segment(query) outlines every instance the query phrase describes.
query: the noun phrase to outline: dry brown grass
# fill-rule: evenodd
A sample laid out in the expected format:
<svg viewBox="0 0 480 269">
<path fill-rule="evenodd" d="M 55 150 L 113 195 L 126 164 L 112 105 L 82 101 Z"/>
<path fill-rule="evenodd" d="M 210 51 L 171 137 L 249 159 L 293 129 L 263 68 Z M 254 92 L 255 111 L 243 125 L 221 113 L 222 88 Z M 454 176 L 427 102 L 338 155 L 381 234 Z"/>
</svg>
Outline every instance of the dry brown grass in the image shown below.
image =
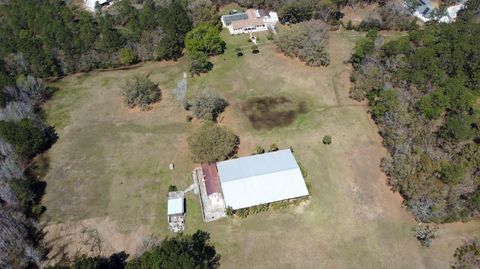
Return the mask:
<svg viewBox="0 0 480 269">
<path fill-rule="evenodd" d="M 273 142 L 282 148 L 292 146 L 296 157 L 308 171 L 307 181 L 312 185 L 312 195 L 309 203 L 301 208 L 274 210 L 243 219 L 225 219 L 211 223 L 203 223 L 197 195 L 187 194 L 186 232 L 202 229 L 210 232 L 220 254 L 223 268 L 447 268 L 454 250 L 464 238 L 480 234 L 478 223 L 443 225 L 440 229 L 440 236 L 429 249 L 422 248 L 410 231 L 416 223 L 401 206 L 401 199 L 385 186 L 385 177 L 379 169 L 380 160 L 385 154 L 375 125 L 367 114 L 365 106 L 349 99 L 349 68 L 346 64 L 358 32 L 331 32 L 330 44 L 331 66 L 314 69 L 277 53 L 273 45 L 261 37 L 260 54 L 255 55 L 248 53 L 238 59 L 233 51 L 236 46 L 248 46 L 245 36 L 237 37 L 226 36 L 228 47 L 226 54 L 213 59 L 214 67 L 209 74 L 189 79 L 189 95 L 203 88 L 214 88 L 228 100 L 230 105 L 220 119 L 220 124 L 234 130 L 241 138 L 239 156 L 250 154 L 257 144 L 268 147 Z M 169 92 L 186 68 L 184 62 L 149 63 L 132 70 L 96 72 L 68 77 L 55 84 L 61 89 L 45 107 L 48 121 L 56 126 L 60 138 L 48 153 L 52 165 L 46 179 L 48 184 L 44 202 L 48 209 L 44 221 L 49 223 L 52 233 L 47 234 L 47 239 L 56 238 L 59 223 L 65 223 L 64 233 L 72 233 L 71 225 L 86 223 L 99 233 L 105 245 L 112 247 L 103 254 L 124 249 L 136 249 L 144 234 L 153 233 L 161 237 L 167 236 L 166 209 L 166 194 L 168 185 L 175 184 L 182 190 L 192 184 L 191 171 L 193 167 L 185 140 L 198 124 L 185 122 L 186 113 L 170 96 Z M 298 115 L 289 126 L 255 130 L 242 110 L 242 105 L 252 97 L 284 96 L 293 100 L 304 101 L 309 108 L 307 113 Z M 130 111 L 121 104 L 120 86 L 129 75 L 146 74 L 163 89 L 163 100 L 150 111 Z M 328 146 L 321 144 L 323 135 L 332 135 L 333 143 Z M 172 173 L 167 167 L 171 161 L 177 165 Z M 107 225 L 108 229 L 101 229 L 100 225 Z"/>
</svg>

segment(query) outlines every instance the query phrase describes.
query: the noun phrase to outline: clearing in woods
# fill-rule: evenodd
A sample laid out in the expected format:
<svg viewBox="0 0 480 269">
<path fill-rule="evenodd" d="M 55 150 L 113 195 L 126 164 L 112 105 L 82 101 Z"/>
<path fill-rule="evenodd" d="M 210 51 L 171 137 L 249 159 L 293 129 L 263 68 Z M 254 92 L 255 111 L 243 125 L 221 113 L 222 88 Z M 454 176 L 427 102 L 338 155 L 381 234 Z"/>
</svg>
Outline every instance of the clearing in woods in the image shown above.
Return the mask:
<svg viewBox="0 0 480 269">
<path fill-rule="evenodd" d="M 455 248 L 471 235 L 480 235 L 478 223 L 441 225 L 439 238 L 434 241 L 431 248 L 422 248 L 415 238 L 412 229 L 416 223 L 401 206 L 401 198 L 390 191 L 379 168 L 380 160 L 386 154 L 376 128 L 367 113 L 365 105 L 349 99 L 350 67 L 344 63 L 349 57 L 355 41 L 361 36 L 357 32 L 337 31 L 330 34 L 331 65 L 327 67 L 311 68 L 296 60 L 287 58 L 277 52 L 273 44 L 260 33 L 259 54 L 252 54 L 246 36 L 232 37 L 223 32 L 228 48 L 225 54 L 212 59 L 214 66 L 212 71 L 200 77 L 188 77 L 189 97 L 203 89 L 214 89 L 226 98 L 230 105 L 219 118 L 220 124 L 233 130 L 241 139 L 239 156 L 249 155 L 258 144 L 266 148 L 274 142 L 281 148 L 293 147 L 295 156 L 308 171 L 307 181 L 312 185 L 310 202 L 299 207 L 266 212 L 243 219 L 227 219 L 203 224 L 197 195 L 187 194 L 186 232 L 193 232 L 198 229 L 209 231 L 219 253 L 223 268 L 447 268 Z M 85 253 L 104 254 L 124 250 L 133 255 L 144 239 L 152 233 L 162 238 L 168 235 L 166 212 L 167 188 L 171 183 L 183 190 L 192 184 L 191 170 L 195 167 L 190 158 L 186 139 L 199 124 L 195 119 L 191 124 L 186 121 L 186 113 L 170 93 L 187 68 L 184 58 L 176 62 L 149 63 L 128 69 L 72 75 L 53 84 L 59 89 L 45 107 L 45 115 L 49 123 L 55 126 L 60 139 L 46 154 L 50 161 L 50 167 L 46 177 L 47 187 L 43 203 L 48 207 L 43 220 L 47 225 L 47 240 L 55 247 L 49 256 L 56 260 Z M 122 105 L 121 86 L 133 74 L 145 74 L 162 88 L 162 100 L 149 111 L 131 110 Z M 333 143 L 328 146 L 322 144 L 323 135 L 332 135 Z M 236 57 L 235 47 L 244 47 L 244 57 Z M 275 104 L 268 111 L 261 107 L 263 103 Z M 175 170 L 170 172 L 167 165 L 175 162 Z M 265 120 L 272 116 L 272 123 Z"/>
</svg>

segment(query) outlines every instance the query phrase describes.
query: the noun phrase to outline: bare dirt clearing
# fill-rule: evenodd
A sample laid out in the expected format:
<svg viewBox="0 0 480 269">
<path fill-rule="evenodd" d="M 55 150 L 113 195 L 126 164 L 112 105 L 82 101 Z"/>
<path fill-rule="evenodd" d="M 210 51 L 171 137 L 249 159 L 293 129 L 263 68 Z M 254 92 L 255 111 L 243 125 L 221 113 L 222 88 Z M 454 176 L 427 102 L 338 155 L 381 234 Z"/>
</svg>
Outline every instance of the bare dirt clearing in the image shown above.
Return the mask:
<svg viewBox="0 0 480 269">
<path fill-rule="evenodd" d="M 455 248 L 467 237 L 480 234 L 479 223 L 442 225 L 439 237 L 429 249 L 423 249 L 413 236 L 412 229 L 416 224 L 403 208 L 397 194 L 390 192 L 379 169 L 380 160 L 385 154 L 380 137 L 364 106 L 349 98 L 349 68 L 346 64 L 355 41 L 360 37 L 360 33 L 339 31 L 330 33 L 331 66 L 314 69 L 277 53 L 274 46 L 260 34 L 259 54 L 236 57 L 234 48 L 248 45 L 245 36 L 224 36 L 227 42 L 227 53 L 213 59 L 214 69 L 206 75 L 188 79 L 190 96 L 205 88 L 214 88 L 231 103 L 220 119 L 220 124 L 231 129 L 241 137 L 240 156 L 252 153 L 256 145 L 267 147 L 273 142 L 282 148 L 293 147 L 295 156 L 308 171 L 307 181 L 312 185 L 312 195 L 309 203 L 299 208 L 274 210 L 240 220 L 224 219 L 211 223 L 203 223 L 197 194 L 187 193 L 186 231 L 191 233 L 198 229 L 209 231 L 222 258 L 221 263 L 223 268 L 448 268 Z M 166 196 L 168 185 L 173 184 L 184 190 L 192 183 L 191 172 L 194 166 L 190 159 L 186 139 L 199 123 L 186 123 L 187 112 L 169 94 L 187 66 L 183 59 L 174 63 L 149 63 L 134 69 L 83 74 L 68 77 L 54 84 L 61 89 L 45 107 L 47 120 L 57 128 L 59 140 L 47 154 L 51 161 L 46 180 L 48 185 L 44 202 L 48 209 L 44 219 L 48 224 L 47 240 L 62 246 L 62 233 L 76 234 L 76 228 L 84 224 L 98 233 L 106 252 L 137 249 L 141 237 L 150 233 L 163 237 L 168 235 L 166 219 Z M 279 97 L 307 104 L 307 113 L 298 113 L 288 126 L 256 129 L 242 110 L 242 105 L 253 98 Z M 130 111 L 121 103 L 120 87 L 132 74 L 146 74 L 163 89 L 162 100 L 149 111 Z M 74 255 L 73 250 L 89 250 L 80 243 L 85 240 L 69 240 L 72 245 L 63 254 Z M 328 146 L 322 144 L 323 135 L 332 135 L 333 143 Z M 175 162 L 175 171 L 169 171 L 167 165 Z"/>
</svg>

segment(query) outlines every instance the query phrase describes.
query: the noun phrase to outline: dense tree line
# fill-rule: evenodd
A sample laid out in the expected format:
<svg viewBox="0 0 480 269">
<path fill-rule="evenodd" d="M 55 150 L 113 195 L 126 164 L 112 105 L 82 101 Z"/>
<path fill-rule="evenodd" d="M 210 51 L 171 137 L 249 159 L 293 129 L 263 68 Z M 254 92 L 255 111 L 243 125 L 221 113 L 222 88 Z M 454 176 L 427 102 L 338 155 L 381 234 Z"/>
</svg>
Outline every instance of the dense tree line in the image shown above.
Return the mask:
<svg viewBox="0 0 480 269">
<path fill-rule="evenodd" d="M 246 8 L 263 8 L 277 11 L 282 22 L 287 23 L 296 23 L 313 19 L 317 19 L 326 22 L 331 22 L 336 21 L 341 18 L 342 15 L 340 10 L 346 6 L 351 6 L 359 4 L 366 4 L 379 3 L 381 6 L 388 2 L 384 0 L 294 0 L 236 0 L 237 3 Z"/>
<path fill-rule="evenodd" d="M 121 64 L 131 64 L 136 59 L 143 60 L 177 59 L 182 53 L 184 36 L 191 28 L 191 22 L 185 6 L 177 0 L 166 6 L 159 6 L 152 0 L 144 0 L 141 8 L 134 7 L 129 0 L 121 0 L 112 7 L 111 12 L 102 14 L 99 10 L 95 16 L 86 11 L 69 9 L 63 1 L 31 0 L 11 0 L 8 4 L 0 5 L 1 20 L 0 29 L 0 57 L 4 59 L 8 72 L 18 74 L 27 73 L 42 77 L 55 76 L 80 71 L 87 71 L 97 68 L 115 67 Z"/>
<path fill-rule="evenodd" d="M 0 226 L 1 230 L 0 237 L 0 268 L 18 268 L 35 267 L 42 260 L 44 251 L 38 245 L 42 237 L 35 219 L 46 209 L 38 203 L 46 185 L 38 178 L 38 174 L 34 170 L 36 163 L 32 158 L 46 150 L 57 139 L 54 130 L 44 123 L 39 115 L 39 107 L 48 96 L 50 91 L 41 79 L 28 76 L 19 76 L 17 82 L 4 71 L 0 69 L 0 77 L 4 78 L 1 92 L 3 99 L 0 109 Z"/>
<path fill-rule="evenodd" d="M 198 231 L 190 235 L 180 235 L 170 238 L 168 238 L 153 246 L 141 255 L 127 262 L 128 255 L 124 252 L 116 253 L 108 257 L 99 256 L 93 257 L 81 257 L 69 265 L 59 265 L 47 267 L 47 269 L 141 269 L 166 268 L 201 269 L 213 269 L 219 266 L 220 257 L 217 253 L 213 245 L 209 243 L 210 237 L 209 233 L 202 231 Z"/>
<path fill-rule="evenodd" d="M 352 59 L 355 70 L 352 76 L 355 86 L 351 93 L 353 98 L 359 100 L 368 99 L 370 111 L 379 128 L 391 156 L 384 159 L 382 165 L 389 178 L 389 183 L 393 190 L 400 192 L 405 199 L 405 203 L 418 220 L 424 222 L 448 222 L 458 220 L 467 220 L 480 214 L 480 132 L 479 109 L 477 102 L 480 90 L 480 25 L 467 20 L 461 20 L 452 24 L 433 24 L 422 30 L 414 30 L 408 35 L 382 45 L 382 39 L 374 32 L 369 33 L 366 37 L 358 41 Z"/>
</svg>

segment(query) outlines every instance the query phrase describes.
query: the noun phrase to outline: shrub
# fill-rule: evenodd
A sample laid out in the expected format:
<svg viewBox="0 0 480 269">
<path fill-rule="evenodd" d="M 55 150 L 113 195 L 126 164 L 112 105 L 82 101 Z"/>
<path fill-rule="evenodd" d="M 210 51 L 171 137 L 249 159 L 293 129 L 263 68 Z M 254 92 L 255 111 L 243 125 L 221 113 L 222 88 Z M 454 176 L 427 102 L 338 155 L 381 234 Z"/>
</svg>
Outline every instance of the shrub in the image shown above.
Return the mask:
<svg viewBox="0 0 480 269">
<path fill-rule="evenodd" d="M 187 114 L 186 119 L 187 122 L 191 122 L 193 119 L 194 118 L 190 115 L 188 115 Z"/>
<path fill-rule="evenodd" d="M 242 48 L 236 48 L 235 50 L 237 57 L 239 57 L 243 56 L 243 52 Z"/>
<path fill-rule="evenodd" d="M 317 20 L 311 20 L 313 21 L 304 22 L 293 25 L 290 29 L 285 30 L 279 33 L 275 42 L 279 48 L 286 56 L 293 57 L 297 57 L 308 65 L 313 66 L 325 66 L 329 64 L 329 56 L 327 48 L 328 31 L 329 27 L 324 23 Z"/>
<path fill-rule="evenodd" d="M 128 107 L 133 108 L 139 106 L 143 110 L 149 109 L 152 104 L 160 100 L 161 96 L 161 92 L 157 85 L 148 79 L 144 77 L 140 76 L 134 76 L 125 83 L 122 93 L 124 97 L 124 102 Z"/>
<path fill-rule="evenodd" d="M 246 218 L 250 213 L 250 212 L 249 208 L 243 208 L 235 210 L 235 215 L 241 218 Z"/>
<path fill-rule="evenodd" d="M 437 227 L 431 227 L 428 225 L 419 225 L 416 229 L 416 237 L 420 242 L 422 246 L 426 247 L 430 247 L 433 239 L 437 237 L 437 233 L 438 229 Z"/>
<path fill-rule="evenodd" d="M 205 91 L 195 97 L 191 102 L 191 108 L 195 117 L 200 119 L 207 120 L 216 120 L 219 114 L 222 113 L 228 104 L 229 103 L 215 92 L 211 91 Z"/>
<path fill-rule="evenodd" d="M 298 161 L 298 165 L 301 171 L 303 177 L 306 178 L 308 176 L 308 172 L 304 166 L 299 162 Z"/>
<path fill-rule="evenodd" d="M 272 143 L 269 148 L 269 152 L 271 152 L 278 151 L 279 150 L 278 146 L 274 143 Z"/>
<path fill-rule="evenodd" d="M 132 49 L 128 48 L 122 48 L 119 53 L 120 53 L 119 60 L 121 65 L 129 65 L 134 63 L 137 61 L 137 57 Z"/>
<path fill-rule="evenodd" d="M 259 49 L 257 45 L 252 45 L 251 48 L 252 53 L 254 54 L 258 54 L 259 53 Z"/>
<path fill-rule="evenodd" d="M 174 185 L 169 185 L 168 190 L 168 192 L 173 192 L 177 191 L 177 187 Z"/>
<path fill-rule="evenodd" d="M 220 161 L 234 155 L 240 142 L 239 137 L 229 130 L 218 126 L 211 122 L 207 122 L 197 129 L 191 137 L 189 137 L 188 142 L 193 159 L 196 162 L 204 163 Z"/>
<path fill-rule="evenodd" d="M 323 141 L 322 139 L 323 144 L 330 145 L 332 142 L 332 137 L 329 135 L 327 135 L 323 137 Z"/>
<path fill-rule="evenodd" d="M 258 145 L 257 145 L 255 150 L 255 154 L 261 154 L 265 153 L 265 149 L 262 147 Z"/>
<path fill-rule="evenodd" d="M 225 210 L 225 214 L 230 217 L 231 215 L 232 217 L 235 213 L 235 212 L 231 206 L 227 206 Z"/>
<path fill-rule="evenodd" d="M 463 245 L 457 248 L 454 254 L 455 261 L 451 268 L 454 269 L 480 268 L 480 245 L 477 238 L 474 240 Z"/>
</svg>

